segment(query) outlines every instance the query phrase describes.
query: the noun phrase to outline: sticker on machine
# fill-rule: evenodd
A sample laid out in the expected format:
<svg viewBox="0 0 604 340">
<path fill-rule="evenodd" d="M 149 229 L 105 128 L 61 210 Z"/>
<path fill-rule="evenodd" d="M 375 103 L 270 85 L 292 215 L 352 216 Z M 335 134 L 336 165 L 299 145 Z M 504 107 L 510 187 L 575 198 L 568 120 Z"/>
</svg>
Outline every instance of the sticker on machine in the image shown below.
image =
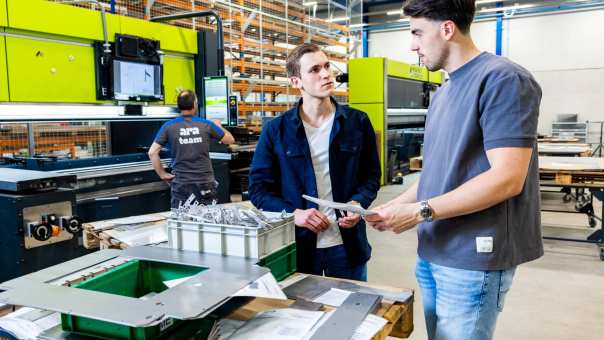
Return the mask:
<svg viewBox="0 0 604 340">
<path fill-rule="evenodd" d="M 476 248 L 478 253 L 491 253 L 493 250 L 493 237 L 476 237 Z"/>
</svg>

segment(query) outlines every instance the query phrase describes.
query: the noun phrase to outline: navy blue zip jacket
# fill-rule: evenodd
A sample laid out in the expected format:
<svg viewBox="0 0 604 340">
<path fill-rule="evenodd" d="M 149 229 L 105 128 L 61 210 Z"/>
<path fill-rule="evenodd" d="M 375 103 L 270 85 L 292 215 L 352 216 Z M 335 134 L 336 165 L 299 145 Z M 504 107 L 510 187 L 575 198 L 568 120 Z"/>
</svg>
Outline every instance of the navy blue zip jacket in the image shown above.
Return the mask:
<svg viewBox="0 0 604 340">
<path fill-rule="evenodd" d="M 283 211 L 292 212 L 296 209 L 318 208 L 316 204 L 303 200 L 302 194 L 317 197 L 316 181 L 310 151 L 302 121 L 299 116 L 300 100 L 297 106 L 264 125 L 251 165 L 249 181 L 249 192 L 252 203 L 258 208 L 267 211 Z M 381 173 L 374 130 L 366 113 L 338 104 L 332 99 L 336 107 L 334 122 L 330 136 L 329 163 L 333 199 L 337 202 L 357 201 L 366 209 L 377 196 Z M 353 266 L 365 263 L 370 259 L 371 248 L 367 240 L 365 223 L 362 219 L 354 228 L 339 228 L 350 261 Z M 296 227 L 297 258 L 298 272 L 309 272 L 313 269 L 317 237 L 315 233 L 305 227 Z"/>
</svg>

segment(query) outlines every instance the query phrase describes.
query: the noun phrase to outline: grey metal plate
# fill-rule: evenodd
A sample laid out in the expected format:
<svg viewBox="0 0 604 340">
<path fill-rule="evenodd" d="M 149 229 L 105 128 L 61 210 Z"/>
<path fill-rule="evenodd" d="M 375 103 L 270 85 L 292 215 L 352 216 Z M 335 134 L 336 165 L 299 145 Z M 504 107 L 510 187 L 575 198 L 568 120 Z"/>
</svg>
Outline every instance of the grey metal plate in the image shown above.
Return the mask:
<svg viewBox="0 0 604 340">
<path fill-rule="evenodd" d="M 143 246 L 129 248 L 125 251 L 114 250 L 95 253 L 4 283 L 0 289 L 7 289 L 5 293 L 0 293 L 0 303 L 27 306 L 91 318 L 136 327 L 149 326 L 159 323 L 165 316 L 180 319 L 189 319 L 203 317 L 226 301 L 236 292 L 268 272 L 268 269 L 257 266 L 249 259 L 175 250 L 176 249 Z M 211 268 L 192 277 L 188 280 L 174 287 L 145 300 L 86 290 L 48 284 L 57 279 L 81 271 L 113 258 L 134 259 L 181 264 Z"/>
<path fill-rule="evenodd" d="M 298 281 L 297 281 L 286 287 L 283 290 L 287 297 L 295 300 L 301 298 L 312 300 L 328 291 L 332 288 L 336 288 L 349 291 L 370 294 L 379 295 L 388 300 L 402 302 L 406 302 L 413 298 L 413 293 L 410 291 L 397 292 L 363 286 L 352 282 L 336 280 L 318 276 L 310 275 Z"/>
<path fill-rule="evenodd" d="M 309 340 L 349 340 L 352 336 L 357 328 L 364 320 L 379 304 L 382 298 L 378 295 L 359 293 L 352 293 L 336 311 L 326 320 L 324 324 L 320 326 Z"/>
<path fill-rule="evenodd" d="M 30 282 L 47 283 L 68 275 L 75 273 L 117 257 L 122 253 L 120 250 L 111 249 L 107 249 L 96 252 L 38 271 L 0 284 L 0 290 L 6 290 L 19 287 Z"/>
<path fill-rule="evenodd" d="M 216 271 L 241 275 L 242 277 L 254 280 L 269 272 L 269 270 L 256 265 L 257 259 L 249 259 L 241 257 L 226 256 L 215 254 L 206 254 L 193 251 L 180 250 L 169 248 L 141 246 L 127 248 L 122 252 L 122 256 L 154 261 L 205 267 Z"/>
<path fill-rule="evenodd" d="M 31 307 L 92 318 L 124 325 L 138 327 L 149 326 L 159 322 L 165 315 L 164 310 L 152 300 L 143 300 L 76 288 L 39 283 L 30 283 L 16 288 L 0 293 L 0 303 Z"/>
<path fill-rule="evenodd" d="M 211 269 L 201 273 L 179 285 L 163 292 L 153 297 L 152 300 L 162 303 L 167 316 L 182 320 L 203 317 L 225 302 L 233 295 L 244 287 L 251 283 L 253 280 L 243 278 L 237 274 L 218 272 Z"/>
</svg>

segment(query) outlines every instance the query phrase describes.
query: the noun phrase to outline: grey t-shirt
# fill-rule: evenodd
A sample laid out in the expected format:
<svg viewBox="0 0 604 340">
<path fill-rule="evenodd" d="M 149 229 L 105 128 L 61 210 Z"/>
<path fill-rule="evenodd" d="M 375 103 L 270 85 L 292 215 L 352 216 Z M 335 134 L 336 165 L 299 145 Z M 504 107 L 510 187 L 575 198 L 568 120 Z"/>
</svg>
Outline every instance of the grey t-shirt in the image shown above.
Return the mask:
<svg viewBox="0 0 604 340">
<path fill-rule="evenodd" d="M 180 116 L 165 123 L 158 132 L 156 137 L 155 142 L 170 149 L 172 160 L 172 167 L 176 183 L 209 183 L 214 182 L 214 176 L 209 153 L 210 138 L 215 138 L 219 140 L 224 136 L 223 130 L 210 120 L 187 116 Z"/>
<path fill-rule="evenodd" d="M 428 110 L 424 142 L 423 167 L 418 189 L 417 200 L 426 200 L 449 192 L 489 169 L 490 165 L 486 153 L 490 149 L 506 147 L 531 147 L 533 151 L 524 188 L 520 194 L 486 210 L 454 218 L 422 223 L 418 230 L 419 243 L 418 255 L 424 259 L 440 265 L 467 270 L 503 270 L 540 257 L 543 253 L 541 234 L 538 159 L 536 136 L 539 108 L 542 93 L 540 87 L 528 71 L 505 58 L 484 52 L 450 74 L 450 79 L 436 92 Z"/>
</svg>

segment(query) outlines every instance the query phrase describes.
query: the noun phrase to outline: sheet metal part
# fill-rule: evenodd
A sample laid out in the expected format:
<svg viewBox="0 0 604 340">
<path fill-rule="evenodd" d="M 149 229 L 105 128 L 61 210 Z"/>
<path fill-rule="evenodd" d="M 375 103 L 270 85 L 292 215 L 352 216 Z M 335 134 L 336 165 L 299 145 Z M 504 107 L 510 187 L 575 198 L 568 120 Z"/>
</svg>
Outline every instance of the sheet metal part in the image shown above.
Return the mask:
<svg viewBox="0 0 604 340">
<path fill-rule="evenodd" d="M 412 292 L 408 291 L 395 292 L 363 286 L 355 283 L 330 279 L 318 276 L 310 275 L 297 281 L 286 287 L 284 287 L 283 291 L 288 298 L 296 300 L 302 298 L 311 301 L 330 290 L 332 288 L 336 288 L 349 291 L 369 294 L 380 295 L 385 299 L 404 303 L 413 298 Z"/>
<path fill-rule="evenodd" d="M 203 317 L 226 301 L 235 293 L 247 285 L 270 271 L 256 265 L 254 261 L 243 258 L 232 257 L 183 251 L 167 248 L 142 246 L 129 248 L 123 251 L 115 250 L 106 250 L 88 255 L 2 284 L 0 288 L 7 290 L 0 294 L 0 303 L 26 306 L 76 315 L 129 326 L 138 327 L 155 325 L 167 317 L 182 319 L 189 319 Z M 86 269 L 115 258 L 134 259 L 196 266 L 210 268 L 174 287 L 145 300 L 62 286 L 53 285 L 52 282 Z"/>
<path fill-rule="evenodd" d="M 320 326 L 309 340 L 349 340 L 353 335 L 355 331 L 365 319 L 369 313 L 376 309 L 381 301 L 382 297 L 378 295 L 361 293 L 352 293 L 334 313 L 326 320 L 324 324 Z"/>
<path fill-rule="evenodd" d="M 157 305 L 153 299 L 144 300 L 87 290 L 41 283 L 29 282 L 0 294 L 0 303 L 31 307 L 81 316 L 128 326 L 140 327 L 155 325 L 165 317 L 165 309 Z"/>
<path fill-rule="evenodd" d="M 0 290 L 7 290 L 20 287 L 30 282 L 37 283 L 48 283 L 77 272 L 84 271 L 88 268 L 92 267 L 101 263 L 117 257 L 122 253 L 122 251 L 113 249 L 107 249 L 89 254 L 60 264 L 49 267 L 45 269 L 4 282 L 0 284 Z"/>
</svg>

